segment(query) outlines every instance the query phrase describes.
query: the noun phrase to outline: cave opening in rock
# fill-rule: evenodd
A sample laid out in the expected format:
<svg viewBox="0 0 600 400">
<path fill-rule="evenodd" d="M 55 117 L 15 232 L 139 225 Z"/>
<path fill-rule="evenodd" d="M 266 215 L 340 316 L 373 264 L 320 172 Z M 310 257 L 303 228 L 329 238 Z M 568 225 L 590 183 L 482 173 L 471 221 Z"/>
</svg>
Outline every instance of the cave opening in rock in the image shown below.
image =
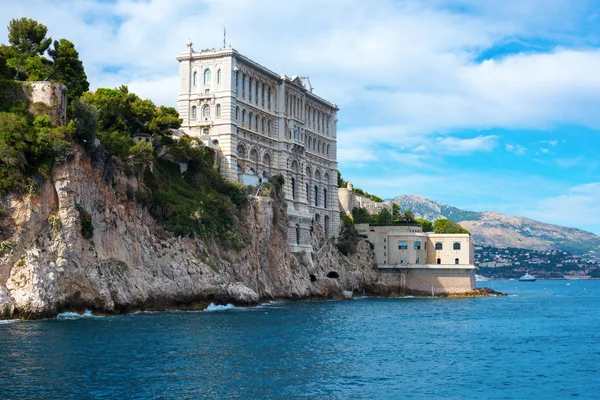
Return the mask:
<svg viewBox="0 0 600 400">
<path fill-rule="evenodd" d="M 339 278 L 339 274 L 335 271 L 330 271 L 327 275 L 328 278 L 332 278 L 336 279 Z"/>
</svg>

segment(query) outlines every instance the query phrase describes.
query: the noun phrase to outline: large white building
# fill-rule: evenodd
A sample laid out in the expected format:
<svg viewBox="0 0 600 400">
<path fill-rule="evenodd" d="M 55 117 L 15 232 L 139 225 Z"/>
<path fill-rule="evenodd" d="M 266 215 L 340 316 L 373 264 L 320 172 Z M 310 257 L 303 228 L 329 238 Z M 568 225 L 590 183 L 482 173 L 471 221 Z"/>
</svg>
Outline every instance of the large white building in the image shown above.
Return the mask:
<svg viewBox="0 0 600 400">
<path fill-rule="evenodd" d="M 189 41 L 186 50 L 177 56 L 180 66 L 180 93 L 178 99 L 178 112 L 183 121 L 182 127 L 188 134 L 217 145 L 220 150 L 219 165 L 221 174 L 228 179 L 255 184 L 270 176 L 281 174 L 285 179 L 284 195 L 287 202 L 290 224 L 288 235 L 292 251 L 312 251 L 310 233 L 317 223 L 329 237 L 339 233 L 340 220 L 337 193 L 337 157 L 336 138 L 337 106 L 315 95 L 306 78 L 277 74 L 233 49 L 194 51 Z"/>
</svg>

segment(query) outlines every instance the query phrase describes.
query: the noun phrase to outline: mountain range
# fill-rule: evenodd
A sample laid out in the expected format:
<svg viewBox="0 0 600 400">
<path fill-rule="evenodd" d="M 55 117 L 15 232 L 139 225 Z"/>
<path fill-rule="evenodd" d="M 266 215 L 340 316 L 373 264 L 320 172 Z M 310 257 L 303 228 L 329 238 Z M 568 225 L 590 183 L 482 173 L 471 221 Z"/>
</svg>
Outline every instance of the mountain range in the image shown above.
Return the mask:
<svg viewBox="0 0 600 400">
<path fill-rule="evenodd" d="M 580 229 L 561 226 L 546 223 L 527 218 L 510 216 L 493 211 L 477 212 L 459 209 L 418 195 L 406 195 L 402 194 L 391 200 L 400 205 L 400 210 L 410 210 L 419 218 L 423 218 L 433 221 L 440 218 L 446 218 L 458 223 L 470 231 L 475 244 L 485 246 L 504 248 L 508 247 L 541 250 L 560 250 L 594 259 L 600 259 L 600 236 Z"/>
</svg>

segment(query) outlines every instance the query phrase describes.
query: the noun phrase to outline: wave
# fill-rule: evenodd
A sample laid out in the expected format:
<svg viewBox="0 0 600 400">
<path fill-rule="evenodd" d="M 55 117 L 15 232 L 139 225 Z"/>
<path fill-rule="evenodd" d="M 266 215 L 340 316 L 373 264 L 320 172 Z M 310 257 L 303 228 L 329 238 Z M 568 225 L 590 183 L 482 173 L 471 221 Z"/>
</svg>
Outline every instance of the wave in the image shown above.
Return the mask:
<svg viewBox="0 0 600 400">
<path fill-rule="evenodd" d="M 65 319 L 67 320 L 85 318 L 94 317 L 94 316 L 90 310 L 86 310 L 83 314 L 80 314 L 76 312 L 64 312 L 57 315 L 56 319 Z"/>
<path fill-rule="evenodd" d="M 0 325 L 7 324 L 15 323 L 21 321 L 18 319 L 9 319 L 7 320 L 0 320 Z"/>
<path fill-rule="evenodd" d="M 215 305 L 214 303 L 210 303 L 204 310 L 204 311 L 209 312 L 220 311 L 224 311 L 228 310 L 237 309 L 238 308 L 231 304 L 221 305 Z"/>
</svg>

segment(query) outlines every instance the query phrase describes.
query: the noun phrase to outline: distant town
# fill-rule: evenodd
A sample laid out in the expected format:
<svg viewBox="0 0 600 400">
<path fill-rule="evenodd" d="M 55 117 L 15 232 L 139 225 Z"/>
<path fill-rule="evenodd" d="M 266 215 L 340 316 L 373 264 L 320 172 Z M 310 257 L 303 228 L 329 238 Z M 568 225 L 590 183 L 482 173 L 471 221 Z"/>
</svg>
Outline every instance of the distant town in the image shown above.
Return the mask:
<svg viewBox="0 0 600 400">
<path fill-rule="evenodd" d="M 539 279 L 562 279 L 565 275 L 578 277 L 589 276 L 593 278 L 600 278 L 600 264 L 597 258 L 586 258 L 564 251 L 550 250 L 540 251 L 516 248 L 499 248 L 487 246 L 475 246 L 475 263 L 480 269 L 479 274 L 492 278 L 518 278 L 526 272 L 533 274 Z"/>
</svg>

